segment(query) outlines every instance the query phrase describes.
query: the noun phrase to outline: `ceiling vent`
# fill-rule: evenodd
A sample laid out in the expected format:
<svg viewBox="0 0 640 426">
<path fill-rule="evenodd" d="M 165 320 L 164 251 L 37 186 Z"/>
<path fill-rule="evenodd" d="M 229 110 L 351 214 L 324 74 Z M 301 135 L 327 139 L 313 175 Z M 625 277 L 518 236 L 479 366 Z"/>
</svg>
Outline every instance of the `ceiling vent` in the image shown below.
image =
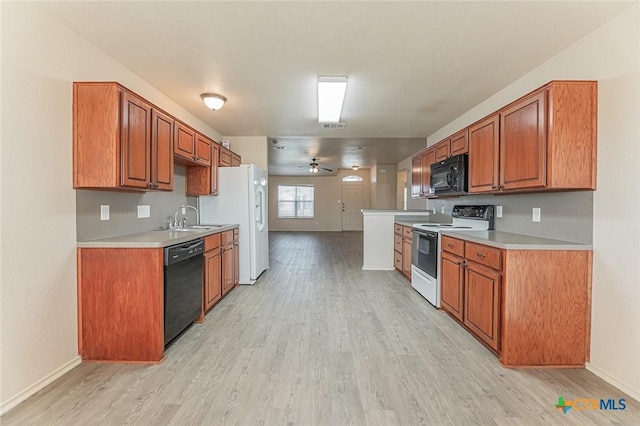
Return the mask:
<svg viewBox="0 0 640 426">
<path fill-rule="evenodd" d="M 322 128 L 325 129 L 344 129 L 345 125 L 345 123 L 321 123 Z"/>
</svg>

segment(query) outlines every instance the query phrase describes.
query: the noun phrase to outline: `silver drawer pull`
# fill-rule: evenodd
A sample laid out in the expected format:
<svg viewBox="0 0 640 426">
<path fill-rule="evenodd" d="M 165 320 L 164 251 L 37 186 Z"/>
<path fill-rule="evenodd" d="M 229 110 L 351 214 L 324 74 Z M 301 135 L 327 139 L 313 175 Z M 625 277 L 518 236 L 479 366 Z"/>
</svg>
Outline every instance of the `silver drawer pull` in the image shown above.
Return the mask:
<svg viewBox="0 0 640 426">
<path fill-rule="evenodd" d="M 486 255 L 479 252 L 475 253 L 477 254 L 477 256 L 484 259 L 486 256 Z"/>
<path fill-rule="evenodd" d="M 449 243 L 446 245 L 450 248 L 453 248 L 454 246 L 454 244 Z"/>
</svg>

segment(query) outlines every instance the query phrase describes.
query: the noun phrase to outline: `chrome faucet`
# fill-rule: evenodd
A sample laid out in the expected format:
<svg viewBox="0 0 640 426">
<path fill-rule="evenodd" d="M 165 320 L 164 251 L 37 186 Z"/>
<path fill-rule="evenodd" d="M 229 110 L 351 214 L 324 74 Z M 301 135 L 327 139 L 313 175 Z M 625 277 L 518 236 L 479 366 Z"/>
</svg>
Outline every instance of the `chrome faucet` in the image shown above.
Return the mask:
<svg viewBox="0 0 640 426">
<path fill-rule="evenodd" d="M 181 224 L 178 220 L 178 213 L 180 213 L 182 209 L 190 208 L 194 210 L 196 214 L 196 225 L 200 224 L 199 212 L 197 208 L 193 206 L 189 205 L 181 205 L 176 211 L 174 215 L 174 227 L 184 227 L 186 226 L 187 218 L 185 217 L 182 219 Z"/>
</svg>

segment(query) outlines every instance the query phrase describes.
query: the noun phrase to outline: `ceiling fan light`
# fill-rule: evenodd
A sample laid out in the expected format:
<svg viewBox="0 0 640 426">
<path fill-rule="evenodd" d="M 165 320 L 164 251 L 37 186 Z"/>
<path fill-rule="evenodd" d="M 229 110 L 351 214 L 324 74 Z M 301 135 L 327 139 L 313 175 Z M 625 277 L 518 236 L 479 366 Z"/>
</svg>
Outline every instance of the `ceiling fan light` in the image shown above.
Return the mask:
<svg viewBox="0 0 640 426">
<path fill-rule="evenodd" d="M 357 165 L 353 165 L 352 168 L 355 172 L 356 171 L 359 169 L 359 166 Z"/>
<path fill-rule="evenodd" d="M 218 94 L 212 93 L 205 93 L 200 95 L 203 101 L 208 108 L 212 110 L 218 110 L 223 107 L 223 106 L 227 100 L 224 96 Z"/>
<path fill-rule="evenodd" d="M 318 123 L 339 123 L 341 112 L 343 106 L 347 85 L 347 77 L 318 77 Z"/>
</svg>

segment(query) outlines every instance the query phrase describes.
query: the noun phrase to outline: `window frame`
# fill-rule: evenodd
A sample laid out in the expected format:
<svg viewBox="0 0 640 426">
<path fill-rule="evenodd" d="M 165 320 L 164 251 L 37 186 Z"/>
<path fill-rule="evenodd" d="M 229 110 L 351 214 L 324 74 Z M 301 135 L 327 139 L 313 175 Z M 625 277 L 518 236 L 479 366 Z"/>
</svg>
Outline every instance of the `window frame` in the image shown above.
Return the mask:
<svg viewBox="0 0 640 426">
<path fill-rule="evenodd" d="M 277 193 L 277 219 L 315 219 L 315 185 L 311 184 L 278 184 Z M 281 187 L 291 187 L 295 188 L 296 194 L 294 198 L 298 198 L 297 191 L 298 188 L 312 188 L 313 199 L 309 201 L 310 200 L 299 200 L 295 199 L 291 200 L 281 200 Z M 281 213 L 281 206 L 280 208 L 282 202 L 289 203 L 293 203 L 294 207 L 294 216 L 282 216 Z M 300 203 L 311 203 L 312 207 L 312 216 L 302 216 L 298 215 Z"/>
</svg>

